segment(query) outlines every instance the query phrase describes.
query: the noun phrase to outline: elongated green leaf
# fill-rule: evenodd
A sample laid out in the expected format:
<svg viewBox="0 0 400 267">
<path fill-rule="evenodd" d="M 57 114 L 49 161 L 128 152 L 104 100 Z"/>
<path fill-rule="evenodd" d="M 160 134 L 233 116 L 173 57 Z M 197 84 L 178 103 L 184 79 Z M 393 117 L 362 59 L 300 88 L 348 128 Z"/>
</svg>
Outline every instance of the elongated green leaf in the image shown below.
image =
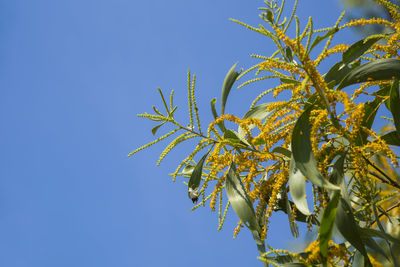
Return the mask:
<svg viewBox="0 0 400 267">
<path fill-rule="evenodd" d="M 233 85 L 240 73 L 236 71 L 235 70 L 237 64 L 238 63 L 234 64 L 228 72 L 224 80 L 222 88 L 221 99 L 221 114 L 224 114 L 225 110 L 225 106 L 227 101 L 228 96 Z"/>
<path fill-rule="evenodd" d="M 299 222 L 310 223 L 319 226 L 320 224 L 318 220 L 315 215 L 312 214 L 308 216 L 301 213 L 297 208 L 295 211 L 295 220 Z M 279 211 L 280 210 L 287 214 L 288 213 L 285 201 L 279 201 L 278 204 L 279 205 L 277 209 L 275 209 L 275 211 Z M 290 201 L 289 200 L 290 205 L 293 205 L 295 203 Z"/>
<path fill-rule="evenodd" d="M 250 109 L 243 117 L 242 119 L 253 118 L 261 120 L 261 121 L 271 114 L 271 112 L 267 111 L 267 109 L 270 104 L 271 103 L 264 103 Z M 241 140 L 245 139 L 245 134 L 244 130 L 240 127 L 238 129 L 238 133 L 239 137 Z M 250 130 L 254 128 L 256 126 L 254 125 L 248 125 L 248 129 Z"/>
<path fill-rule="evenodd" d="M 295 80 L 296 79 L 284 78 L 280 78 L 280 80 L 282 83 L 289 84 L 295 84 L 295 85 L 299 84 L 299 81 Z"/>
<path fill-rule="evenodd" d="M 326 74 L 324 78 L 325 82 L 328 83 L 329 87 L 332 88 L 341 82 L 342 80 L 352 69 L 341 61 L 337 63 L 326 73 Z"/>
<path fill-rule="evenodd" d="M 369 62 L 365 64 L 351 70 L 343 79 L 339 84 L 338 89 L 341 89 L 352 84 L 364 82 L 372 80 L 390 80 L 394 78 L 400 79 L 400 59 L 395 59 L 389 58 L 391 59 L 381 59 Z"/>
<path fill-rule="evenodd" d="M 182 174 L 187 175 L 191 174 L 189 175 L 191 175 L 195 167 L 196 166 L 190 165 L 186 165 L 182 171 Z"/>
<path fill-rule="evenodd" d="M 344 52 L 342 56 L 342 60 L 344 64 L 348 64 L 350 63 L 361 56 L 375 43 L 382 38 L 382 36 L 379 36 L 375 37 L 368 37 L 357 42 L 353 44 Z"/>
<path fill-rule="evenodd" d="M 304 176 L 298 168 L 296 168 L 296 164 L 294 159 L 292 155 L 290 163 L 289 181 L 289 184 L 290 194 L 298 210 L 305 215 L 311 215 L 311 211 L 310 213 L 307 202 L 306 193 L 306 181 Z"/>
<path fill-rule="evenodd" d="M 386 253 L 382 248 L 373 238 L 369 237 L 365 238 L 364 239 L 365 245 L 376 252 L 384 257 L 389 261 L 391 261 L 390 260 L 386 254 Z"/>
<path fill-rule="evenodd" d="M 388 234 L 375 229 L 360 228 L 360 230 L 363 236 L 370 237 L 377 237 L 381 238 L 385 240 L 388 240 L 393 243 L 397 245 L 400 245 L 400 239 L 394 237 Z"/>
<path fill-rule="evenodd" d="M 286 47 L 285 50 L 286 57 L 290 63 L 293 62 L 293 55 L 292 51 L 290 47 Z"/>
<path fill-rule="evenodd" d="M 217 119 L 218 117 L 218 115 L 215 107 L 216 99 L 215 97 L 214 99 L 212 99 L 210 103 L 211 105 L 211 109 L 214 119 Z M 218 125 L 221 131 L 224 132 L 226 131 L 226 129 L 223 122 L 219 122 L 221 123 L 218 123 Z"/>
<path fill-rule="evenodd" d="M 391 145 L 400 146 L 400 135 L 396 132 L 398 131 L 393 131 L 381 136 L 382 139 L 386 141 L 387 144 Z"/>
<path fill-rule="evenodd" d="M 298 263 L 298 259 L 292 256 L 288 255 L 279 255 L 274 257 L 270 256 L 264 257 L 266 259 L 270 261 L 272 261 L 279 264 L 289 264 L 289 263 L 296 264 Z M 308 257 L 309 253 L 302 252 L 297 254 L 304 259 L 305 259 Z M 303 266 L 305 265 L 301 265 L 299 266 Z M 302 264 L 301 262 L 300 264 Z M 287 265 L 283 265 L 285 266 Z"/>
<path fill-rule="evenodd" d="M 337 209 L 340 197 L 340 193 L 339 191 L 335 191 L 333 198 L 330 200 L 323 213 L 321 223 L 319 230 L 319 241 L 320 251 L 323 258 L 323 261 L 326 263 L 327 258 L 328 254 L 328 244 L 329 240 L 331 240 L 332 233 L 334 226 L 336 214 Z"/>
<path fill-rule="evenodd" d="M 329 179 L 331 183 L 340 187 L 341 193 L 341 197 L 345 199 L 346 201 L 350 201 L 348 195 L 344 178 L 344 168 L 345 154 L 341 154 L 335 163 L 333 167 L 332 172 Z M 333 197 L 334 192 L 330 192 L 330 197 Z"/>
<path fill-rule="evenodd" d="M 253 205 L 239 177 L 236 173 L 236 168 L 234 162 L 232 162 L 228 171 L 226 178 L 226 191 L 229 201 L 238 217 L 243 221 L 249 229 L 258 231 L 260 233 L 261 230 L 256 218 L 254 210 Z"/>
<path fill-rule="evenodd" d="M 340 198 L 339 204 L 336 213 L 335 223 L 338 229 L 344 238 L 360 252 L 364 256 L 364 260 L 368 263 L 369 259 L 366 252 L 359 228 L 359 227 L 354 218 L 351 206 L 348 203 L 344 198 Z"/>
<path fill-rule="evenodd" d="M 389 102 L 390 110 L 393 116 L 393 118 L 397 133 L 400 134 L 400 102 L 399 87 L 399 83 L 398 79 L 395 79 L 392 85 L 390 92 L 390 97 Z"/>
<path fill-rule="evenodd" d="M 188 183 L 188 194 L 189 198 L 191 198 L 194 203 L 196 203 L 198 198 L 198 191 L 200 186 L 202 171 L 204 163 L 208 155 L 209 151 L 200 159 L 200 160 L 196 165 L 193 170 Z"/>
<path fill-rule="evenodd" d="M 294 217 L 291 206 L 290 202 L 287 195 L 285 196 L 286 204 L 286 209 L 290 226 L 291 232 L 294 237 L 297 238 L 299 237 L 299 232 L 298 227 L 294 219 Z"/>
<path fill-rule="evenodd" d="M 376 207 L 375 203 L 373 203 L 373 208 L 375 219 L 379 228 L 382 233 L 385 233 L 385 231 L 381 223 L 380 222 Z M 398 267 L 398 263 L 393 251 L 392 247 L 388 239 L 385 239 L 386 242 L 389 248 L 393 262 L 393 264 L 396 266 L 394 267 Z"/>
<path fill-rule="evenodd" d="M 256 244 L 260 255 L 263 255 L 266 251 L 265 247 L 265 243 L 262 239 L 261 241 L 260 232 L 256 230 L 251 230 L 253 237 L 254 240 Z"/>
<path fill-rule="evenodd" d="M 328 31 L 323 35 L 322 36 L 318 36 L 314 39 L 313 43 L 312 43 L 310 48 L 309 51 L 313 51 L 311 50 L 320 43 L 320 42 L 329 37 L 338 31 L 338 29 L 336 28 L 333 29 Z"/>
<path fill-rule="evenodd" d="M 376 97 L 373 101 L 369 101 L 365 103 L 364 108 L 364 115 L 362 121 L 361 126 L 371 129 L 372 126 L 377 112 L 378 108 L 382 101 L 382 97 Z M 366 144 L 368 135 L 363 131 L 359 131 L 357 134 L 356 141 L 355 141 L 358 146 Z"/>
<path fill-rule="evenodd" d="M 339 190 L 340 188 L 332 184 L 326 179 L 322 175 L 319 171 L 312 150 L 310 139 L 310 129 L 309 118 L 312 107 L 307 109 L 306 109 L 298 119 L 294 127 L 292 137 L 291 145 L 292 149 L 292 153 L 296 166 L 307 179 L 317 186 L 332 190 Z"/>
<path fill-rule="evenodd" d="M 161 124 L 156 126 L 151 130 L 153 135 L 155 135 L 157 131 L 164 123 Z"/>
<path fill-rule="evenodd" d="M 289 149 L 282 147 L 278 146 L 280 147 L 275 147 L 272 151 L 272 152 L 281 154 L 282 155 L 286 157 L 286 160 L 290 160 L 291 158 L 292 153 L 291 152 Z"/>
<path fill-rule="evenodd" d="M 233 143 L 238 146 L 245 148 L 250 145 L 245 138 L 240 138 L 239 134 L 232 130 L 228 129 L 226 129 L 224 133 L 224 139 L 225 139 Z"/>
</svg>

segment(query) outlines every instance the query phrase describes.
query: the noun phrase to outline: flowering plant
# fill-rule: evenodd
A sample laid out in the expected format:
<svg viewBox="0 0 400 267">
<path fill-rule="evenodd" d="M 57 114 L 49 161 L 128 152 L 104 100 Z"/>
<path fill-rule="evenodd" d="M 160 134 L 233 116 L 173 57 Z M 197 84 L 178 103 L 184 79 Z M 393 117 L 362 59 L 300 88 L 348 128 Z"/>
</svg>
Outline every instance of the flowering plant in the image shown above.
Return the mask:
<svg viewBox="0 0 400 267">
<path fill-rule="evenodd" d="M 174 130 L 133 151 L 131 155 L 173 135 L 178 135 L 162 150 L 157 166 L 176 145 L 188 140 L 197 139 L 197 143 L 192 152 L 181 162 L 172 175 L 174 182 L 177 176 L 188 178 L 188 195 L 195 205 L 193 210 L 208 203 L 212 211 L 218 208 L 220 230 L 231 206 L 240 219 L 233 237 L 245 226 L 252 232 L 262 262 L 276 266 L 295 262 L 299 266 L 322 264 L 349 266 L 354 263 L 357 253 L 363 258 L 366 267 L 384 262 L 399 266 L 395 250 L 399 248 L 400 178 L 396 171 L 399 157 L 395 153 L 395 147 L 400 145 L 400 96 L 399 92 L 400 64 L 399 48 L 400 30 L 400 7 L 385 0 L 374 0 L 388 9 L 392 17 L 391 21 L 380 18 L 360 19 L 341 24 L 344 12 L 333 27 L 322 29 L 314 29 L 311 17 L 304 29 L 300 29 L 299 20 L 295 13 L 297 5 L 296 0 L 290 17 L 283 17 L 285 0 L 280 5 L 274 0 L 269 0 L 261 10 L 261 18 L 269 29 L 261 25 L 257 28 L 232 20 L 272 40 L 277 50 L 270 56 L 254 55 L 261 61 L 240 74 L 236 69 L 236 63 L 227 73 L 222 87 L 220 115 L 215 108 L 216 99 L 211 100 L 211 111 L 215 118 L 205 131 L 201 128 L 195 96 L 195 75 L 188 74 L 189 126 L 174 120 L 175 107 L 172 90 L 168 104 L 161 90 L 159 90 L 165 109 L 164 113 L 153 107 L 155 113 L 138 115 L 160 123 L 151 130 L 154 136 L 163 124 L 175 125 Z M 276 211 L 287 213 L 292 235 L 299 236 L 297 222 L 306 223 L 309 229 L 318 229 L 318 236 L 303 253 L 292 253 L 286 250 L 266 249 L 265 242 L 268 236 L 269 220 Z M 263 92 L 253 101 L 248 112 L 242 117 L 224 113 L 230 90 L 236 81 L 253 71 L 257 77 L 242 83 L 239 87 L 252 83 L 277 78 L 281 84 Z M 339 32 L 349 28 L 364 25 L 380 25 L 387 29 L 385 34 L 375 34 L 350 45 L 344 43 L 330 47 L 332 38 Z M 377 112 L 384 109 L 393 117 L 389 119 L 393 126 L 388 126 L 378 133 L 373 127 Z M 342 60 L 333 65 L 326 74 L 320 73 L 320 66 L 331 54 L 342 53 Z M 306 182 L 311 184 L 314 206 L 312 212 L 307 202 Z M 346 241 L 336 245 L 332 240 L 332 233 L 335 226 Z M 271 94 L 276 101 L 259 104 L 266 94 Z M 294 24 L 296 34 L 292 37 L 288 35 L 288 28 Z M 202 151 L 202 157 L 196 163 L 193 158 Z M 229 129 L 228 122 L 235 124 L 237 129 Z M 379 240 L 385 242 L 385 248 L 377 244 Z M 223 201 L 224 190 L 228 201 Z M 319 54 L 312 58 L 311 52 Z"/>
</svg>

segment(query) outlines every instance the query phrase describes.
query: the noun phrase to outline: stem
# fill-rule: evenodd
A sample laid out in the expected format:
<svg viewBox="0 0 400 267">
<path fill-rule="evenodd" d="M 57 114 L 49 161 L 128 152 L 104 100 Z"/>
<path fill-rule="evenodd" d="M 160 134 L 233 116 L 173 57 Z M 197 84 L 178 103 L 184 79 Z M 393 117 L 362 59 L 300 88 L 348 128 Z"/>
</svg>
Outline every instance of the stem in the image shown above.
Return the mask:
<svg viewBox="0 0 400 267">
<path fill-rule="evenodd" d="M 400 184 L 395 181 L 392 179 L 379 168 L 374 164 L 367 158 L 364 156 L 363 155 L 364 160 L 376 170 L 384 176 L 388 181 L 383 180 L 382 177 L 381 177 L 375 173 L 371 172 L 370 173 L 381 180 L 383 182 L 397 188 L 398 189 L 400 189 Z"/>
</svg>

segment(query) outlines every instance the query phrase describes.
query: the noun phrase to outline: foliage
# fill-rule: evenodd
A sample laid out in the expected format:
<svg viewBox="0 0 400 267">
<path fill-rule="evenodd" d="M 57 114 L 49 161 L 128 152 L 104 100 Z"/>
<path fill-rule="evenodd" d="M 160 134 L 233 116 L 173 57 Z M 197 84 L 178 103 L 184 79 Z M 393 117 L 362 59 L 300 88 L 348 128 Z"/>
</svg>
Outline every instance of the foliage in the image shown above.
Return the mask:
<svg viewBox="0 0 400 267">
<path fill-rule="evenodd" d="M 332 28 L 314 29 L 312 17 L 302 31 L 296 14 L 297 0 L 289 17 L 283 17 L 285 0 L 279 6 L 274 0 L 266 1 L 260 17 L 269 29 L 262 25 L 256 28 L 238 21 L 234 21 L 264 36 L 275 44 L 277 50 L 270 56 L 253 55 L 259 62 L 242 73 L 236 72 L 236 63 L 226 75 L 221 92 L 221 115 L 216 111 L 216 99 L 211 100 L 211 111 L 215 118 L 205 132 L 201 127 L 195 96 L 195 76 L 188 73 L 189 126 L 176 121 L 174 117 L 173 90 L 168 104 L 161 90 L 159 89 L 165 112 L 153 107 L 155 114 L 144 114 L 138 115 L 159 123 L 151 130 L 154 135 L 165 124 L 173 125 L 174 129 L 148 144 L 133 151 L 130 155 L 171 136 L 176 135 L 161 154 L 158 164 L 177 145 L 187 140 L 198 139 L 197 143 L 192 152 L 181 162 L 172 175 L 174 181 L 178 175 L 188 178 L 188 195 L 196 205 L 195 209 L 208 203 L 212 211 L 218 209 L 220 230 L 231 206 L 240 219 L 233 237 L 245 226 L 252 232 L 263 264 L 304 266 L 315 265 L 357 265 L 355 259 L 361 256 L 366 266 L 379 265 L 381 261 L 399 267 L 396 252 L 400 244 L 399 233 L 399 203 L 400 177 L 397 173 L 398 159 L 395 146 L 400 146 L 400 100 L 399 93 L 400 63 L 399 49 L 400 29 L 400 8 L 385 0 L 374 0 L 389 10 L 391 21 L 380 18 L 360 19 L 341 24 L 344 12 Z M 304 252 L 297 253 L 265 247 L 271 215 L 279 211 L 286 212 L 292 234 L 298 236 L 298 222 L 306 223 L 309 229 L 319 229 L 319 235 Z M 261 93 L 252 103 L 249 110 L 242 118 L 224 112 L 229 93 L 236 81 L 253 71 L 257 77 L 242 83 L 239 87 L 255 82 L 278 79 L 281 84 Z M 345 29 L 366 25 L 381 25 L 391 30 L 387 34 L 372 35 L 351 45 L 343 43 L 330 47 L 332 38 Z M 385 109 L 393 116 L 389 119 L 394 125 L 386 127 L 379 134 L 373 127 L 377 112 Z M 333 65 L 325 75 L 320 72 L 321 65 L 330 55 L 342 53 L 342 60 Z M 332 233 L 335 226 L 346 241 L 337 245 L 332 240 Z M 306 197 L 307 182 L 312 189 L 314 206 L 310 210 Z M 266 94 L 271 94 L 276 101 L 259 104 Z M 296 34 L 291 38 L 287 33 L 293 23 Z M 224 208 L 222 195 L 225 190 L 228 198 Z M 193 160 L 197 154 L 201 154 L 201 158 L 197 163 Z M 227 126 L 236 124 L 237 131 Z"/>
</svg>

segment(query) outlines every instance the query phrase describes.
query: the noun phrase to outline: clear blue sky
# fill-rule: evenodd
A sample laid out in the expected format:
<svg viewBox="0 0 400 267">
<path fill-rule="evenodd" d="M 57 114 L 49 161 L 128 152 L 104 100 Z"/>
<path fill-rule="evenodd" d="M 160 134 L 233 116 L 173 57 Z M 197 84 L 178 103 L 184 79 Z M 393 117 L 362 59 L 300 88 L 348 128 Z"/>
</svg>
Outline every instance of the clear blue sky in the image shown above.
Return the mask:
<svg viewBox="0 0 400 267">
<path fill-rule="evenodd" d="M 181 179 L 173 184 L 168 175 L 189 148 L 184 146 L 171 155 L 160 167 L 154 167 L 163 146 L 157 145 L 130 158 L 126 155 L 135 148 L 153 139 L 151 133 L 152 123 L 136 117 L 137 113 L 150 112 L 152 105 L 160 103 L 156 89 L 158 85 L 167 92 L 171 89 L 176 89 L 176 103 L 181 105 L 182 118 L 186 109 L 186 72 L 188 68 L 197 74 L 197 93 L 204 127 L 211 121 L 209 100 L 220 95 L 220 88 L 226 72 L 236 61 L 240 67 L 246 68 L 258 61 L 248 57 L 252 53 L 270 55 L 272 43 L 228 20 L 233 17 L 257 26 L 260 22 L 257 7 L 263 6 L 263 1 L 248 1 L 244 0 L 194 1 L 71 0 L 65 1 L 43 0 L 8 0 L 0 2 L 0 148 L 0 266 L 14 267 L 131 266 L 259 266 L 256 248 L 248 232 L 243 230 L 237 240 L 232 240 L 232 233 L 237 221 L 236 215 L 232 212 L 223 230 L 217 233 L 217 216 L 207 208 L 189 212 L 192 205 Z M 334 23 L 341 11 L 338 1 L 300 1 L 299 15 L 305 19 L 310 15 L 315 16 L 315 27 L 327 27 Z M 260 85 L 232 91 L 226 111 L 242 116 L 255 96 L 270 85 Z M 268 244 L 281 249 L 291 242 L 286 216 L 277 216 L 270 228 Z"/>
</svg>

